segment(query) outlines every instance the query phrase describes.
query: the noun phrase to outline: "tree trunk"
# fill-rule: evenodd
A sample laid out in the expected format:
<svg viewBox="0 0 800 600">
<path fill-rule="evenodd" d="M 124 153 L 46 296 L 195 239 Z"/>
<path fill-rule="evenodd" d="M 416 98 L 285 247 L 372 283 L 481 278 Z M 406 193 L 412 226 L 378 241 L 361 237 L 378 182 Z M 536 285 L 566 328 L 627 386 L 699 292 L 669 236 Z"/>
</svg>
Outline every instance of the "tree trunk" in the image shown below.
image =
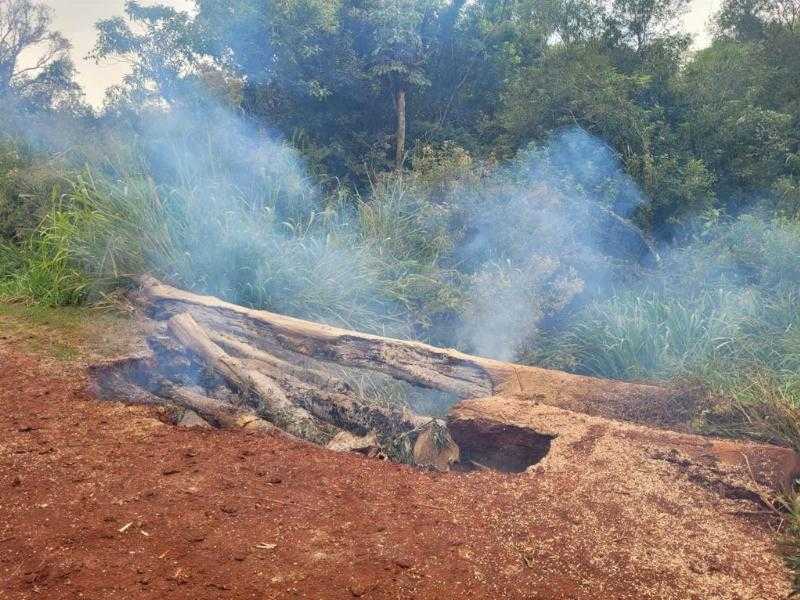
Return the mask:
<svg viewBox="0 0 800 600">
<path fill-rule="evenodd" d="M 800 459 L 792 450 L 686 435 L 695 408 L 691 396 L 652 385 L 605 380 L 492 360 L 430 345 L 360 333 L 227 303 L 217 298 L 187 293 L 145 276 L 140 298 L 153 319 L 149 353 L 94 365 L 89 371 L 99 396 L 140 404 L 159 404 L 191 411 L 220 428 L 249 429 L 314 442 L 340 451 L 349 450 L 443 470 L 454 466 L 521 472 L 539 464 L 557 465 L 564 460 L 587 462 L 598 447 L 604 460 L 617 460 L 622 466 L 612 472 L 627 473 L 629 458 L 635 456 L 641 467 L 663 477 L 653 461 L 674 466 L 671 482 L 687 473 L 704 484 L 736 497 L 757 497 L 762 489 L 781 487 L 800 470 Z M 360 396 L 343 379 L 349 369 L 376 371 L 413 384 L 449 392 L 464 400 L 449 410 L 447 420 L 417 414 Z M 655 427 L 620 422 L 630 421 Z"/>
<path fill-rule="evenodd" d="M 277 433 L 288 438 L 295 438 L 292 435 L 277 427 L 268 421 L 259 417 L 254 411 L 241 408 L 234 407 L 189 389 L 167 384 L 163 384 L 159 391 L 162 396 L 189 410 L 193 411 L 205 420 L 223 429 L 236 428 L 255 429 Z"/>
<path fill-rule="evenodd" d="M 395 159 L 395 169 L 397 173 L 402 173 L 405 153 L 406 121 L 406 91 L 403 86 L 399 86 L 395 95 L 396 112 L 397 116 L 396 136 Z"/>
<path fill-rule="evenodd" d="M 461 398 L 480 398 L 498 394 L 513 395 L 578 412 L 643 423 L 687 429 L 686 425 L 691 419 L 691 398 L 680 392 L 652 385 L 608 380 L 498 361 L 412 341 L 394 339 L 351 331 L 227 303 L 214 297 L 202 296 L 179 290 L 148 277 L 143 279 L 143 294 L 152 307 L 166 318 L 186 312 L 207 331 L 237 338 L 253 349 L 257 348 L 274 356 L 283 356 L 317 376 L 333 364 L 379 372 L 412 384 L 451 393 Z"/>
<path fill-rule="evenodd" d="M 281 387 L 270 377 L 254 369 L 250 369 L 245 363 L 229 355 L 212 341 L 205 332 L 188 313 L 181 313 L 168 320 L 168 329 L 182 344 L 202 358 L 212 369 L 243 395 L 256 394 L 259 400 L 264 402 L 265 408 L 274 423 L 295 436 L 317 443 L 327 443 L 339 430 L 328 424 L 322 424 L 306 410 L 297 406 L 289 400 Z"/>
</svg>

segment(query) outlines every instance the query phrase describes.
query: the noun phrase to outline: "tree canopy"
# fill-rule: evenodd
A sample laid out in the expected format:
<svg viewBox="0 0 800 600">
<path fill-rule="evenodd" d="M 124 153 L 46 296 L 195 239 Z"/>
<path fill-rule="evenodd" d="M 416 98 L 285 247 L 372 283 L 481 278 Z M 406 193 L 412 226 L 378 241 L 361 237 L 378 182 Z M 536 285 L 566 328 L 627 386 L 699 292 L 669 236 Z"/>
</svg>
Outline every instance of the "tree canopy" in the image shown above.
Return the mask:
<svg viewBox="0 0 800 600">
<path fill-rule="evenodd" d="M 12 95 L 25 98 L 34 104 L 48 107 L 73 98 L 78 89 L 74 81 L 74 66 L 69 56 L 70 42 L 60 33 L 52 29 L 52 9 L 43 3 L 30 0 L 0 0 L 0 96 Z"/>
<path fill-rule="evenodd" d="M 320 180 L 347 182 L 362 188 L 382 172 L 410 170 L 445 147 L 486 163 L 508 160 L 530 144 L 541 143 L 562 128 L 577 125 L 606 142 L 650 200 L 632 216 L 651 236 L 673 238 L 709 211 L 737 211 L 752 205 L 771 205 L 782 214 L 796 215 L 800 195 L 800 5 L 796 0 L 726 0 L 712 22 L 713 40 L 709 47 L 692 51 L 690 39 L 679 27 L 688 0 L 400 0 L 196 0 L 192 13 L 128 0 L 124 15 L 100 22 L 93 58 L 122 60 L 131 66 L 123 84 L 109 90 L 104 118 L 133 118 L 142 111 L 215 102 L 239 113 L 271 135 L 291 141 Z M 50 105 L 67 90 L 74 90 L 68 42 L 52 29 L 49 10 L 31 0 L 1 0 L 0 5 L 0 87 Z M 38 48 L 39 60 L 22 67 L 19 55 L 28 48 Z"/>
</svg>

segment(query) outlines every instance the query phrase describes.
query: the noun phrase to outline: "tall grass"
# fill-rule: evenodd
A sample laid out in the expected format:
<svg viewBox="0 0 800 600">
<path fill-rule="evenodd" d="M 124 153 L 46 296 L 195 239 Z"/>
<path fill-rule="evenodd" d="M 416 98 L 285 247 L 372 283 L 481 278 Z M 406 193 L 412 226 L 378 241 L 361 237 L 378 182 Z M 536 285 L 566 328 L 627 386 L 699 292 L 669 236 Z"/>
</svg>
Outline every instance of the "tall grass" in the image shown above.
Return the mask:
<svg viewBox="0 0 800 600">
<path fill-rule="evenodd" d="M 34 302 L 47 306 L 63 306 L 80 304 L 86 297 L 90 284 L 90 279 L 74 262 L 70 252 L 70 244 L 75 235 L 75 224 L 62 213 L 55 211 L 50 213 L 40 225 L 36 232 L 20 245 L 0 244 L 0 297 L 8 301 Z"/>
<path fill-rule="evenodd" d="M 278 206 L 286 200 L 274 194 L 271 181 L 263 181 L 262 195 L 233 186 L 224 173 L 218 178 L 203 177 L 203 186 L 184 174 L 179 184 L 157 184 L 147 176 L 132 174 L 116 181 L 87 169 L 69 176 L 69 190 L 51 203 L 47 218 L 23 244 L 5 243 L 0 253 L 0 298 L 62 304 L 95 298 L 130 282 L 145 271 L 185 288 L 216 295 L 236 303 L 381 333 L 413 337 L 426 328 L 437 311 L 452 310 L 459 300 L 451 275 L 439 266 L 439 256 L 448 249 L 442 224 L 431 238 L 434 208 L 395 187 L 381 187 L 369 201 L 333 195 L 325 199 L 299 199 L 308 209 L 290 214 Z"/>
<path fill-rule="evenodd" d="M 743 352 L 744 323 L 752 319 L 757 308 L 749 293 L 722 289 L 700 291 L 692 297 L 675 297 L 662 290 L 622 291 L 605 300 L 595 302 L 578 315 L 561 340 L 561 354 L 569 353 L 570 368 L 589 374 L 620 379 L 666 379 L 706 374 L 710 370 L 717 371 L 731 355 Z"/>
<path fill-rule="evenodd" d="M 603 377 L 632 380 L 684 381 L 702 384 L 715 401 L 713 408 L 701 415 L 706 429 L 720 434 L 751 437 L 791 445 L 800 450 L 800 290 L 800 276 L 795 266 L 800 257 L 800 231 L 795 223 L 768 221 L 747 216 L 729 222 L 717 224 L 712 234 L 666 254 L 663 263 L 655 269 L 641 274 L 638 282 L 595 299 L 572 315 L 563 328 L 548 332 L 529 353 L 530 362 Z"/>
</svg>

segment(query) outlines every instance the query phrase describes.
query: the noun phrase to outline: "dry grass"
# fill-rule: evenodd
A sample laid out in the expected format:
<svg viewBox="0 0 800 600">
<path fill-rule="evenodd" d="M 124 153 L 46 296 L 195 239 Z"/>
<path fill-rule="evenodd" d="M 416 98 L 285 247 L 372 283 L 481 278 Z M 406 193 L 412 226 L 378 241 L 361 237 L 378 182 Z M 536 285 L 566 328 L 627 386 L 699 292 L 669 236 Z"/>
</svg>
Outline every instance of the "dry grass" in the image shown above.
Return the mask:
<svg viewBox="0 0 800 600">
<path fill-rule="evenodd" d="M 40 357 L 60 363 L 82 363 L 125 354 L 134 349 L 142 338 L 133 311 L 121 303 L 94 308 L 82 307 L 47 307 L 39 305 L 0 303 L 0 342 Z"/>
</svg>

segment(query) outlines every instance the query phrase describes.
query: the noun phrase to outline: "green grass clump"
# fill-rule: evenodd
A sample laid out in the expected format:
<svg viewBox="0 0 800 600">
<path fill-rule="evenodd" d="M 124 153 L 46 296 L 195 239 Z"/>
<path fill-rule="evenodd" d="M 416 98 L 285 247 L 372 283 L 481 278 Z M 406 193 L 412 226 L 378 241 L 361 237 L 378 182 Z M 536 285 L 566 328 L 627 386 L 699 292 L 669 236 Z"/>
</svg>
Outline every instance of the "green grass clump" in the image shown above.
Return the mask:
<svg viewBox="0 0 800 600">
<path fill-rule="evenodd" d="M 291 220 L 279 220 L 277 207 L 242 195 L 223 180 L 200 188 L 156 185 L 148 179 L 131 178 L 117 184 L 83 175 L 75 183 L 58 217 L 77 225 L 69 241 L 70 258 L 91 281 L 94 293 L 107 291 L 146 271 L 181 287 L 215 295 L 235 303 L 372 331 L 409 335 L 414 327 L 424 324 L 429 307 L 450 302 L 446 279 L 440 276 L 436 251 L 421 251 L 421 245 L 394 240 L 407 234 L 400 211 L 416 214 L 412 207 L 377 206 L 377 202 L 351 204 L 311 202 L 308 212 Z M 397 229 L 388 235 L 380 221 L 387 218 L 387 210 L 396 218 Z"/>
<path fill-rule="evenodd" d="M 674 297 L 663 291 L 644 290 L 640 293 L 625 291 L 591 305 L 577 317 L 564 336 L 562 352 L 572 352 L 568 359 L 573 369 L 593 375 L 626 380 L 680 378 L 705 374 L 709 370 L 715 370 L 725 358 L 736 352 L 735 346 L 741 343 L 743 322 L 752 316 L 752 304 L 747 296 L 732 290 L 706 290 L 692 297 Z"/>
<path fill-rule="evenodd" d="M 74 224 L 61 213 L 55 211 L 50 213 L 33 235 L 19 245 L 0 243 L 0 300 L 21 302 L 34 302 L 47 306 L 63 306 L 80 304 L 85 299 L 90 282 L 88 277 L 74 262 L 70 253 L 70 244 L 75 234 Z"/>
</svg>

